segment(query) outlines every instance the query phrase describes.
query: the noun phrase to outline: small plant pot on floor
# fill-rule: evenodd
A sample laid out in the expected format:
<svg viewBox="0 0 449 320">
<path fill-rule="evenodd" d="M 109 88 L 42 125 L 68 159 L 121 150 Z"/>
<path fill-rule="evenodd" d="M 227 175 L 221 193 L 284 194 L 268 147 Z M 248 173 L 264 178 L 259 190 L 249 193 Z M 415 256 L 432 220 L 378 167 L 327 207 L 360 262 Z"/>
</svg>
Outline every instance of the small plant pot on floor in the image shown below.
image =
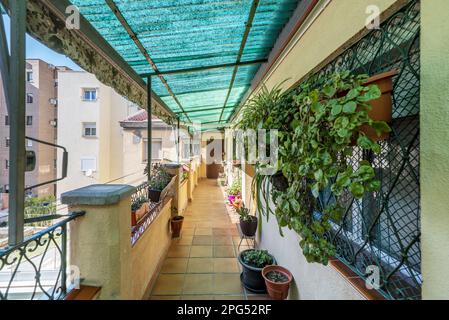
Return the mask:
<svg viewBox="0 0 449 320">
<path fill-rule="evenodd" d="M 245 221 L 241 217 L 240 220 L 240 227 L 243 234 L 244 235 L 248 237 L 253 237 L 255 236 L 258 224 L 258 220 L 257 217 L 253 216 L 250 216 L 250 219 Z"/>
<path fill-rule="evenodd" d="M 184 218 L 183 216 L 178 216 L 171 218 L 170 223 L 171 223 L 172 237 L 173 238 L 178 238 L 180 235 Z"/>
<path fill-rule="evenodd" d="M 252 251 L 262 251 L 260 250 L 249 249 L 241 252 L 238 257 L 238 260 L 241 265 L 243 270 L 241 276 L 241 281 L 244 287 L 248 290 L 255 293 L 266 293 L 266 286 L 265 281 L 262 275 L 263 267 L 253 265 L 246 261 L 244 257 L 248 253 Z M 271 255 L 267 253 L 271 260 L 271 263 L 266 263 L 271 265 L 276 263 L 275 258 Z"/>
<path fill-rule="evenodd" d="M 291 273 L 287 269 L 283 267 L 274 265 L 270 265 L 263 268 L 262 273 L 263 278 L 264 278 L 268 293 L 271 299 L 278 300 L 285 300 L 288 296 L 290 285 L 292 281 L 293 277 Z"/>
</svg>

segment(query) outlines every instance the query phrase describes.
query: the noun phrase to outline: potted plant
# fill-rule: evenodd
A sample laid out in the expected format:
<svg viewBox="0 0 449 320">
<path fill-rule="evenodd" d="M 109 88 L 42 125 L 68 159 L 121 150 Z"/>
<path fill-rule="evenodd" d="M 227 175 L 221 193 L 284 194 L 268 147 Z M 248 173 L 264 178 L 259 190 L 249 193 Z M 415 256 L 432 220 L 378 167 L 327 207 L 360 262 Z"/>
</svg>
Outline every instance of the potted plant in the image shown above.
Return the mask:
<svg viewBox="0 0 449 320">
<path fill-rule="evenodd" d="M 181 232 L 182 226 L 184 219 L 184 217 L 182 216 L 176 216 L 172 218 L 171 219 L 170 221 L 172 233 L 172 237 L 175 238 L 179 237 Z"/>
<path fill-rule="evenodd" d="M 231 186 L 227 191 L 228 195 L 228 201 L 229 205 L 233 206 L 234 201 L 241 199 L 241 182 L 237 180 L 233 182 Z"/>
<path fill-rule="evenodd" d="M 253 292 L 258 293 L 262 293 L 266 292 L 266 287 L 264 279 L 262 275 L 262 270 L 265 266 L 277 264 L 275 258 L 265 250 L 248 249 L 248 250 L 243 251 L 239 254 L 238 259 L 243 268 L 243 271 L 241 275 L 241 280 L 245 288 Z"/>
<path fill-rule="evenodd" d="M 167 172 L 165 168 L 158 164 L 155 164 L 151 171 L 151 175 L 149 181 L 149 188 L 148 193 L 149 197 L 152 202 L 159 202 L 161 199 L 161 195 L 163 191 L 169 184 L 172 178 L 172 176 Z M 148 166 L 145 170 L 145 174 L 148 174 Z"/>
<path fill-rule="evenodd" d="M 144 197 L 140 197 L 138 198 L 132 202 L 131 209 L 131 222 L 132 226 L 135 226 L 140 219 L 148 212 L 148 200 Z"/>
<path fill-rule="evenodd" d="M 268 293 L 271 299 L 278 300 L 285 300 L 287 297 L 289 292 L 290 284 L 293 278 L 292 274 L 285 268 L 281 266 L 274 265 L 270 265 L 263 268 L 262 273 L 263 278 L 264 278 Z"/>
<path fill-rule="evenodd" d="M 391 106 L 390 99 L 384 99 L 383 95 L 391 94 L 391 81 L 392 73 L 370 78 L 365 75 L 357 75 L 347 71 L 331 73 L 322 73 L 313 75 L 296 87 L 284 93 L 276 87 L 270 91 L 265 88 L 251 99 L 244 108 L 241 122 L 236 126 L 240 129 L 267 130 L 276 129 L 278 138 L 278 173 L 273 177 L 267 177 L 256 171 L 253 186 L 259 215 L 274 214 L 282 232 L 282 228 L 288 228 L 298 233 L 301 237 L 300 246 L 307 261 L 327 264 L 330 257 L 335 255 L 335 246 L 328 236 L 333 224 L 340 224 L 347 205 L 346 200 L 349 196 L 359 200 L 369 193 L 378 192 L 381 186 L 373 164 L 366 160 L 354 161 L 354 152 L 368 152 L 378 155 L 382 150 L 377 140 L 382 138 L 391 131 L 387 118 L 378 121 L 373 114 L 376 104 L 382 100 Z M 332 193 L 332 197 L 335 201 L 322 202 L 320 198 L 323 192 Z M 367 126 L 375 131 L 376 138 L 370 136 L 366 131 Z M 387 83 L 384 89 L 378 81 Z M 270 202 L 274 203 L 275 209 L 270 208 Z M 271 180 L 272 185 L 268 184 L 266 180 Z"/>
<path fill-rule="evenodd" d="M 250 215 L 249 209 L 245 207 L 245 206 L 242 199 L 239 200 L 234 202 L 233 206 L 240 217 L 240 227 L 243 234 L 248 237 L 254 237 L 256 233 L 258 222 L 258 221 L 257 217 Z"/>
</svg>

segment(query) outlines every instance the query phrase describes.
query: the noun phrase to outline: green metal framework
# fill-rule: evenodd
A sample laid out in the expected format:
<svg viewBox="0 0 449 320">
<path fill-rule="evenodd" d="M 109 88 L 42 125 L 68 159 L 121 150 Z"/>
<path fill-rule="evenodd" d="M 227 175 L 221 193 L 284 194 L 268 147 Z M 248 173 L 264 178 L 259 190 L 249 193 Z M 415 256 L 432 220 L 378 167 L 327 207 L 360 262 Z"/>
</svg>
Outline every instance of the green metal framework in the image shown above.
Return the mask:
<svg viewBox="0 0 449 320">
<path fill-rule="evenodd" d="M 207 0 L 146 0 L 136 1 L 114 0 L 72 0 L 72 3 L 78 6 L 82 15 L 137 73 L 145 78 L 152 76 L 152 89 L 178 117 L 182 123 L 206 123 L 220 127 L 224 125 L 249 88 L 252 80 L 261 63 L 265 62 L 276 40 L 301 0 L 233 0 L 229 1 Z M 205 105 L 209 107 L 207 112 L 201 112 Z"/>
<path fill-rule="evenodd" d="M 420 94 L 420 1 L 412 0 L 408 5 L 385 22 L 379 30 L 374 30 L 319 72 L 324 74 L 338 70 L 351 70 L 356 73 L 364 73 L 373 75 L 396 68 L 400 72 L 394 79 L 392 132 L 389 140 L 381 142 L 382 151 L 380 155 L 363 152 L 357 148 L 353 160 L 354 167 L 362 159 L 370 161 L 377 170 L 377 175 L 382 184 L 380 192 L 366 196 L 360 201 L 345 193 L 341 199 L 348 205 L 342 223 L 334 228 L 329 237 L 337 248 L 337 257 L 359 275 L 364 278 L 368 277 L 367 267 L 373 265 L 380 268 L 380 292 L 388 299 L 420 299 L 422 279 L 421 273 L 420 228 L 420 214 L 419 153 L 420 143 L 419 126 Z M 322 206 L 336 199 L 330 192 L 324 192 L 320 198 Z"/>
</svg>

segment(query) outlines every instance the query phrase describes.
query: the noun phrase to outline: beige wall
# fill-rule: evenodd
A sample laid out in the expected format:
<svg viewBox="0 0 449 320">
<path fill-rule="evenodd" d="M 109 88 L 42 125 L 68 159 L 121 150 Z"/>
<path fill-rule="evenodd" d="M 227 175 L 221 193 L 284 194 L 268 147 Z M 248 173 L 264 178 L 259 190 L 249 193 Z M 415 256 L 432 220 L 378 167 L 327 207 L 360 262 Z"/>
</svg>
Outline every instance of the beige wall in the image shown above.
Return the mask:
<svg viewBox="0 0 449 320">
<path fill-rule="evenodd" d="M 131 290 L 130 299 L 137 299 L 148 298 L 149 290 L 160 266 L 160 262 L 164 260 L 166 254 L 171 243 L 170 221 L 171 215 L 171 202 L 168 202 L 158 216 L 131 250 Z"/>
<path fill-rule="evenodd" d="M 449 262 L 449 222 L 447 189 L 449 189 L 449 151 L 447 144 L 449 133 L 449 128 L 447 124 L 449 120 L 449 93 L 446 89 L 449 81 L 449 66 L 448 62 L 449 52 L 449 25 L 448 21 L 449 1 L 445 0 L 421 1 L 422 8 L 421 53 L 421 173 L 422 237 L 422 270 L 424 283 L 422 292 L 424 299 L 449 299 L 449 278 L 447 274 Z"/>
</svg>

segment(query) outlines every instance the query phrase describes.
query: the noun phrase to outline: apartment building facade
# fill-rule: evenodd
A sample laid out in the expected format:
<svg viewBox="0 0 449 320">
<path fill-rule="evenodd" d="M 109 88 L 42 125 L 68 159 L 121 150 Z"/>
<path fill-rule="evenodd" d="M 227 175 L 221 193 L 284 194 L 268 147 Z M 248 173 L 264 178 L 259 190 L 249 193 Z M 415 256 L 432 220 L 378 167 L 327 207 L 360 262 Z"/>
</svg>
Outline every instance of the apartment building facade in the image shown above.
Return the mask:
<svg viewBox="0 0 449 320">
<path fill-rule="evenodd" d="M 26 65 L 26 108 L 26 136 L 43 141 L 51 143 L 56 143 L 57 139 L 57 80 L 57 70 L 61 67 L 56 67 L 40 59 L 28 59 Z M 34 151 L 36 155 L 36 165 L 34 170 L 26 173 L 25 182 L 27 187 L 29 187 L 49 181 L 54 180 L 56 176 L 57 157 L 55 148 L 27 139 L 25 148 L 30 151 Z M 5 194 L 9 192 L 9 116 L 3 91 L 0 94 L 0 191 Z M 38 197 L 52 195 L 56 195 L 56 184 L 49 184 L 40 187 L 27 190 L 27 194 Z M 7 207 L 6 201 L 4 201 L 3 208 Z M 3 86 L 0 84 L 0 89 L 2 90 Z M 62 66 L 61 69 L 68 69 Z"/>
<path fill-rule="evenodd" d="M 134 184 L 138 181 L 142 181 L 144 169 L 147 163 L 148 132 L 147 128 L 148 120 L 148 114 L 145 110 L 141 110 L 136 113 L 121 121 L 120 125 L 123 129 L 123 172 L 131 173 L 135 172 L 135 174 L 128 176 L 121 183 Z M 180 129 L 180 138 L 179 159 L 178 157 L 177 138 L 177 129 L 173 126 L 167 124 L 153 115 L 152 122 L 152 162 L 167 162 L 188 161 L 190 158 L 190 135 L 184 130 Z"/>
<path fill-rule="evenodd" d="M 118 94 L 111 88 L 100 83 L 94 75 L 82 71 L 62 70 L 58 72 L 58 94 L 59 98 L 58 117 L 58 143 L 66 148 L 68 152 L 68 165 L 67 178 L 58 182 L 58 199 L 63 192 L 93 184 L 113 182 L 121 183 L 121 177 L 127 174 L 123 169 L 123 142 L 122 129 L 119 122 L 139 110 L 136 106 Z M 58 152 L 58 163 L 62 163 L 62 152 Z"/>
</svg>

